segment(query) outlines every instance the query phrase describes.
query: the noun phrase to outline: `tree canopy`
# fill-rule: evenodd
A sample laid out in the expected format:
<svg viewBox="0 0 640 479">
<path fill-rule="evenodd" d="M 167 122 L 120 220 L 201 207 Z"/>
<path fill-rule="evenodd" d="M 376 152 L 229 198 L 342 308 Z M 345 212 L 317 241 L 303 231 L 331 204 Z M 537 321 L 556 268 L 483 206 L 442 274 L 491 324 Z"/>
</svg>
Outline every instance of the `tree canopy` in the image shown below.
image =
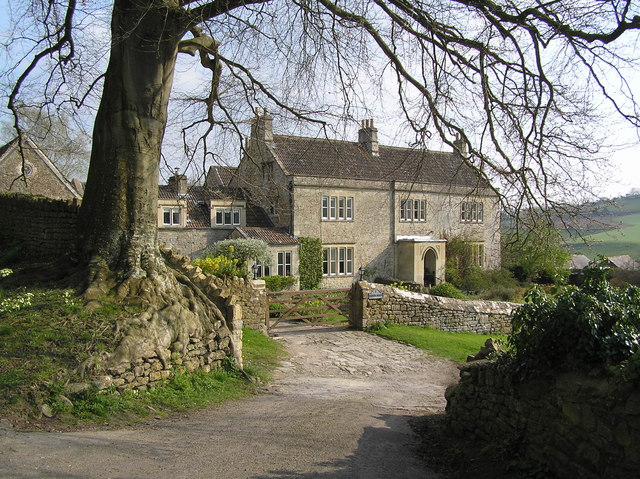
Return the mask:
<svg viewBox="0 0 640 479">
<path fill-rule="evenodd" d="M 181 128 L 185 139 L 191 141 L 187 154 L 202 150 L 203 159 L 215 158 L 215 150 L 208 147 L 213 138 L 239 130 L 256 106 L 325 128 L 338 119 L 353 119 L 375 103 L 402 115 L 410 143 L 419 149 L 438 141 L 458 150 L 467 162 L 494 186 L 506 210 L 517 216 L 520 209 L 562 207 L 585 192 L 598 165 L 599 148 L 606 136 L 596 128 L 604 113 L 615 112 L 622 121 L 639 126 L 636 85 L 630 76 L 636 67 L 640 6 L 630 1 L 560 0 L 553 2 L 470 0 L 314 0 L 144 0 L 103 3 L 54 0 L 12 5 L 12 36 L 6 43 L 16 65 L 3 73 L 2 80 L 12 84 L 7 104 L 14 113 L 29 103 L 55 104 L 65 107 L 99 106 L 95 118 L 91 164 L 83 210 L 85 256 L 118 257 L 132 271 L 139 271 L 140 261 L 132 259 L 131 238 L 136 238 L 135 257 L 155 242 L 155 214 L 150 205 L 155 200 L 139 187 L 155 188 L 165 127 Z M 167 112 L 179 52 L 194 56 L 207 75 L 206 90 L 201 81 L 176 86 L 177 100 L 172 118 Z M 103 234 L 105 230 L 127 233 Z M 185 120 L 180 127 L 172 121 Z"/>
</svg>

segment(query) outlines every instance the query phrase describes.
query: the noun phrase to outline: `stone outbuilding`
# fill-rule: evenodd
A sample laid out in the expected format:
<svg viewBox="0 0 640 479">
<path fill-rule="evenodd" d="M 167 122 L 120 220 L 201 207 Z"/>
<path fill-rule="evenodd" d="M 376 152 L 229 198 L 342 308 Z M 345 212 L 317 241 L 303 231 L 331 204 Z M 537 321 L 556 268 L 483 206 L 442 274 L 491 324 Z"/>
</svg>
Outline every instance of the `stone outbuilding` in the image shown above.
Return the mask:
<svg viewBox="0 0 640 479">
<path fill-rule="evenodd" d="M 62 173 L 41 149 L 26 135 L 22 135 L 21 143 L 17 137 L 10 142 L 0 148 L 0 192 L 12 192 L 55 199 L 63 199 L 68 200 L 81 198 L 82 194 Z M 78 186 L 82 184 L 78 181 Z"/>
</svg>

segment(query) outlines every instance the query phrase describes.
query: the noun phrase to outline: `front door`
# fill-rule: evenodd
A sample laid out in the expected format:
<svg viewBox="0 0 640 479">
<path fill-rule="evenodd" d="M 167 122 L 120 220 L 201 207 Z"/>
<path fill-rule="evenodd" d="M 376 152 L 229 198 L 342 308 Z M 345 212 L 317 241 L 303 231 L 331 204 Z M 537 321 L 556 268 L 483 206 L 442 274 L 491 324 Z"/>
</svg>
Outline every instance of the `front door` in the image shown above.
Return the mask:
<svg viewBox="0 0 640 479">
<path fill-rule="evenodd" d="M 436 255 L 433 249 L 429 248 L 425 253 L 424 258 L 424 286 L 430 287 L 436 284 Z"/>
</svg>

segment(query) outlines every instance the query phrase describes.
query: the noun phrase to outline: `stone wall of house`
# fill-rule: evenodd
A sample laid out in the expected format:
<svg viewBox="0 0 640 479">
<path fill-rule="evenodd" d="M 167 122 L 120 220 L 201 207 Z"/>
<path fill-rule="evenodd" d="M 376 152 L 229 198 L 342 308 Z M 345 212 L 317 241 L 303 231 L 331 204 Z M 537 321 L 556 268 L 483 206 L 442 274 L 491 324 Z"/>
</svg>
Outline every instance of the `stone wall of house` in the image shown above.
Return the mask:
<svg viewBox="0 0 640 479">
<path fill-rule="evenodd" d="M 506 372 L 497 368 L 494 362 L 478 361 L 461 367 L 460 383 L 447 389 L 447 421 L 453 433 L 478 441 L 507 442 L 518 441 L 525 455 L 548 467 L 558 478 L 609 479 L 637 476 L 640 466 L 640 391 L 636 385 L 626 384 L 607 377 L 597 377 L 584 373 L 566 373 L 550 374 L 546 377 L 517 382 Z"/>
<path fill-rule="evenodd" d="M 0 217 L 0 240 L 9 243 L 19 244 L 26 254 L 38 256 L 56 257 L 71 253 L 75 246 L 77 216 L 80 204 L 78 200 L 55 200 L 18 194 L 0 194 L 0 207 L 3 213 Z"/>
<path fill-rule="evenodd" d="M 158 240 L 159 244 L 168 249 L 173 249 L 182 254 L 190 256 L 192 258 L 198 258 L 204 256 L 205 252 L 213 243 L 223 240 L 227 238 L 232 229 L 220 228 L 168 228 L 158 227 Z"/>
<path fill-rule="evenodd" d="M 411 292 L 384 285 L 360 281 L 354 287 L 352 307 L 355 326 L 362 329 L 387 321 L 397 324 L 424 327 L 453 332 L 472 332 L 482 334 L 500 333 L 504 334 L 510 332 L 512 315 L 518 305 L 513 303 L 475 300 L 461 300 Z"/>
<path fill-rule="evenodd" d="M 467 190 L 450 186 L 445 187 L 434 185 L 404 184 L 396 182 L 297 177 L 293 181 L 293 233 L 298 236 L 318 237 L 325 246 L 349 246 L 354 248 L 354 274 L 323 277 L 322 287 L 335 288 L 349 287 L 357 277 L 357 271 L 361 265 L 366 269 L 365 279 L 371 280 L 377 277 L 397 278 L 396 237 L 405 235 L 430 236 L 436 239 L 457 238 L 484 244 L 486 265 L 489 270 L 500 266 L 499 208 L 492 193 L 479 191 L 473 200 L 482 202 L 484 206 L 484 219 L 482 223 L 461 223 L 460 218 L 460 203 L 469 199 Z M 353 220 L 321 220 L 322 196 L 353 197 Z M 400 220 L 400 202 L 405 199 L 425 200 L 427 205 L 426 221 L 413 222 Z"/>
</svg>

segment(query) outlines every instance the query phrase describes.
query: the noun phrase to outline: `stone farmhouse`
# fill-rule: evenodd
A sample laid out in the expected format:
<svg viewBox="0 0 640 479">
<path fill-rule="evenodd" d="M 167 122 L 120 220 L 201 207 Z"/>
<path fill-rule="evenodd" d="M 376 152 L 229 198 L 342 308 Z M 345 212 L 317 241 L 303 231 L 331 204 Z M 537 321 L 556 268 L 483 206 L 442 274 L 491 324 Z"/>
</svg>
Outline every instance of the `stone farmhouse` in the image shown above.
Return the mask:
<svg viewBox="0 0 640 479">
<path fill-rule="evenodd" d="M 185 178 L 176 173 L 167 186 L 160 186 L 158 209 L 159 238 L 162 242 L 192 256 L 200 256 L 212 242 L 231 237 L 264 239 L 273 248 L 272 268 L 260 268 L 260 274 L 298 275 L 298 237 L 320 238 L 323 246 L 323 288 L 348 287 L 357 279 L 393 278 L 430 285 L 445 281 L 446 239 L 459 238 L 472 244 L 475 264 L 486 269 L 500 267 L 499 206 L 496 194 L 463 159 L 459 151 L 439 152 L 379 145 L 373 120 L 363 120 L 358 139 L 354 142 L 273 134 L 271 115 L 265 114 L 256 116 L 238 168 L 213 166 L 209 171 L 204 186 L 187 187 Z"/>
<path fill-rule="evenodd" d="M 464 161 L 459 151 L 439 152 L 379 145 L 377 131 L 372 120 L 363 120 L 357 141 L 351 142 L 320 138 L 308 138 L 273 134 L 273 118 L 266 113 L 256 117 L 237 171 L 231 175 L 230 184 L 242 190 L 251 192 L 252 200 L 266 212 L 275 227 L 283 228 L 295 237 L 319 237 L 323 246 L 324 287 L 346 287 L 361 277 L 372 280 L 378 277 L 394 278 L 430 285 L 443 281 L 445 273 L 445 246 L 448 238 L 459 238 L 472 243 L 475 263 L 484 268 L 497 268 L 500 264 L 499 209 L 497 194 Z"/>
<path fill-rule="evenodd" d="M 26 134 L 22 136 L 22 147 L 24 155 L 24 173 L 23 169 L 23 156 L 20 152 L 20 145 L 17 137 L 13 140 L 0 148 L 0 192 L 13 192 L 56 199 L 80 199 L 82 195 L 81 182 L 74 180 L 74 184 L 68 180 L 48 157 Z"/>
</svg>

